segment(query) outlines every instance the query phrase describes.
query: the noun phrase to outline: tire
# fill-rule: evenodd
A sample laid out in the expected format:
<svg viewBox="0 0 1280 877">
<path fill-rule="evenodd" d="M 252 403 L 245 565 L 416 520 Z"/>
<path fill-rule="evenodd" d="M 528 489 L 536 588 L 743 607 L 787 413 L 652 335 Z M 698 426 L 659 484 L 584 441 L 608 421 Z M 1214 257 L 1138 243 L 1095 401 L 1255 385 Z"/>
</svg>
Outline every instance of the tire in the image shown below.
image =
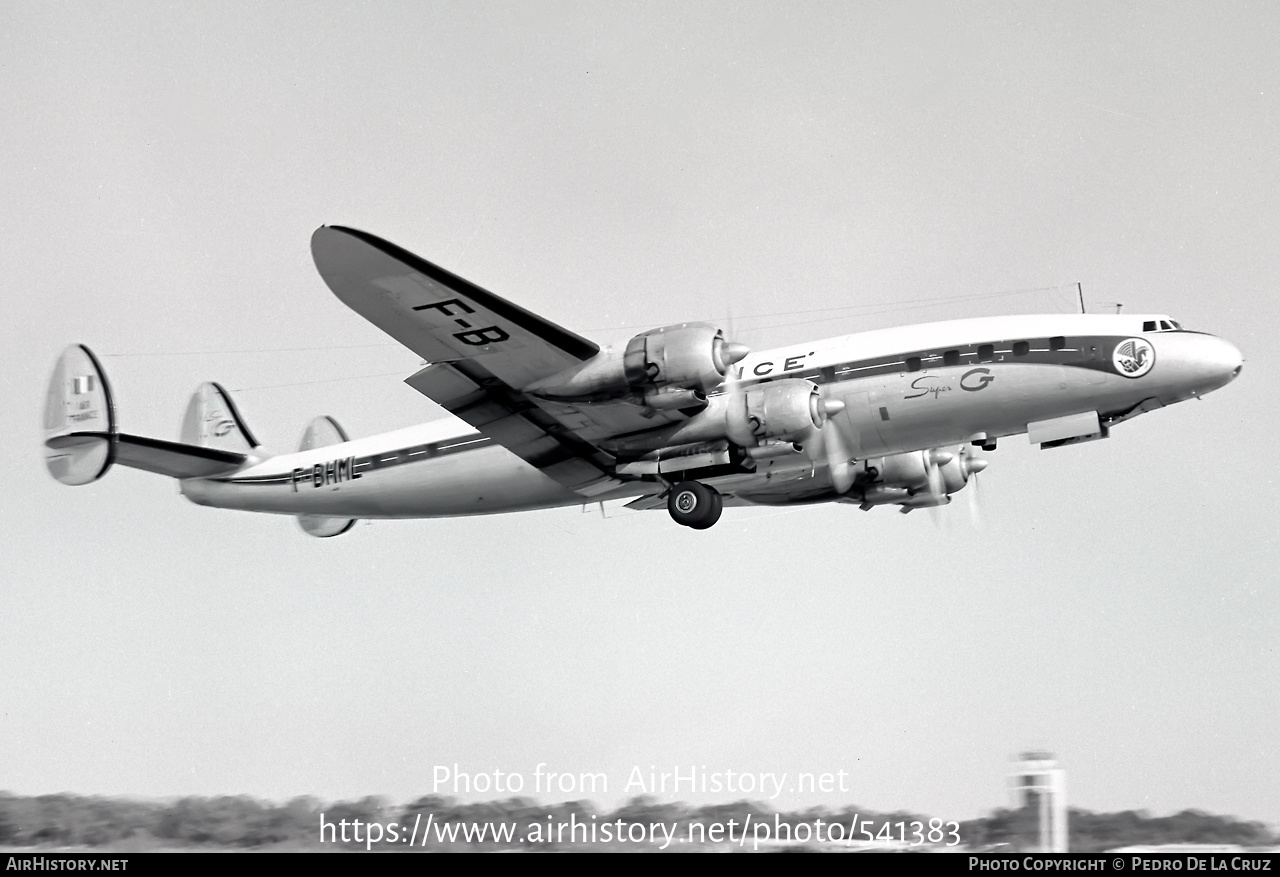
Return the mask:
<svg viewBox="0 0 1280 877">
<path fill-rule="evenodd" d="M 723 508 L 723 497 L 716 491 L 712 487 L 707 489 L 711 491 L 712 503 L 713 509 L 708 513 L 706 521 L 699 523 L 689 525 L 694 529 L 704 530 L 714 525 L 720 518 Z"/>
<path fill-rule="evenodd" d="M 715 524 L 719 518 L 723 507 L 723 500 L 719 493 L 712 488 L 695 481 L 688 481 L 675 485 L 668 497 L 668 509 L 671 516 L 678 524 L 697 529 L 706 529 Z"/>
</svg>

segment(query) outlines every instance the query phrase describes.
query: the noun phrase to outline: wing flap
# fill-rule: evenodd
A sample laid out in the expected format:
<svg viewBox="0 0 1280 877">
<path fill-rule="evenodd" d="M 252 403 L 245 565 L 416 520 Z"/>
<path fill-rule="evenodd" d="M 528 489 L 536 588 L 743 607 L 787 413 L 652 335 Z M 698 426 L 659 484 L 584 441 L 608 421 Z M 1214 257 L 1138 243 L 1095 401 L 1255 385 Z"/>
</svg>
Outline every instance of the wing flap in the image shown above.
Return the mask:
<svg viewBox="0 0 1280 877">
<path fill-rule="evenodd" d="M 476 362 L 435 363 L 407 378 L 406 383 L 561 484 L 589 496 L 621 486 L 624 482 L 612 476 L 614 458 L 584 439 L 536 405 L 525 395 L 498 380 Z"/>
<path fill-rule="evenodd" d="M 542 428 L 518 415 L 509 414 L 485 425 L 483 431 L 504 447 L 515 447 L 530 446 L 535 455 L 539 446 L 544 450 L 558 446 L 558 442 L 544 432 Z"/>
</svg>

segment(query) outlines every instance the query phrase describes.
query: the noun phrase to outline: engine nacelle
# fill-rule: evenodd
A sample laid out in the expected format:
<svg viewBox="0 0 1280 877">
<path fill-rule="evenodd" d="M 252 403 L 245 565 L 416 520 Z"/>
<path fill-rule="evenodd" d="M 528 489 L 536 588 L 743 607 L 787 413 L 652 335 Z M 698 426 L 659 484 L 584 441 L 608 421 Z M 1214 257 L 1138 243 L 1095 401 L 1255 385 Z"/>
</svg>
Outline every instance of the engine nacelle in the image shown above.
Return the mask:
<svg viewBox="0 0 1280 877">
<path fill-rule="evenodd" d="M 861 483 L 864 506 L 895 503 L 913 507 L 923 504 L 943 504 L 945 498 L 964 488 L 972 476 L 986 468 L 987 460 L 973 455 L 969 448 L 964 448 L 954 451 L 943 448 L 938 448 L 863 460 L 858 467 L 857 481 Z M 930 469 L 936 470 L 934 487 L 930 483 Z"/>
<path fill-rule="evenodd" d="M 771 440 L 789 440 L 823 425 L 828 414 L 842 409 L 844 404 L 837 400 L 824 400 L 813 382 L 802 379 L 788 379 L 770 382 L 710 397 L 706 408 L 686 421 L 659 432 L 610 443 L 612 449 L 622 451 L 654 450 L 664 447 L 702 441 L 727 439 L 744 448 L 750 448 Z"/>
<path fill-rule="evenodd" d="M 825 421 L 827 412 L 817 387 L 813 382 L 801 379 L 789 379 L 769 382 L 722 396 L 725 408 L 725 433 L 730 440 L 743 447 L 751 447 L 767 440 L 793 438 L 813 428 L 821 427 Z"/>
<path fill-rule="evenodd" d="M 706 323 L 689 323 L 655 329 L 633 337 L 620 356 L 617 351 L 603 351 L 584 363 L 522 388 L 527 392 L 542 398 L 581 401 L 621 396 L 633 393 L 659 403 L 653 407 L 669 407 L 662 404 L 673 398 L 665 390 L 687 390 L 689 394 L 704 393 L 721 385 L 728 368 L 746 356 L 750 350 L 743 345 L 726 341 L 721 330 Z"/>
<path fill-rule="evenodd" d="M 748 351 L 745 345 L 727 343 L 721 330 L 708 324 L 693 323 L 654 329 L 634 337 L 628 344 L 624 356 L 624 369 L 629 387 L 638 388 L 647 386 L 662 387 L 673 386 L 708 391 L 720 385 L 729 367 L 747 355 Z"/>
<path fill-rule="evenodd" d="M 925 456 L 928 451 L 918 451 L 875 458 L 869 458 L 858 464 L 860 480 L 886 488 L 913 490 L 928 487 L 928 462 Z"/>
</svg>

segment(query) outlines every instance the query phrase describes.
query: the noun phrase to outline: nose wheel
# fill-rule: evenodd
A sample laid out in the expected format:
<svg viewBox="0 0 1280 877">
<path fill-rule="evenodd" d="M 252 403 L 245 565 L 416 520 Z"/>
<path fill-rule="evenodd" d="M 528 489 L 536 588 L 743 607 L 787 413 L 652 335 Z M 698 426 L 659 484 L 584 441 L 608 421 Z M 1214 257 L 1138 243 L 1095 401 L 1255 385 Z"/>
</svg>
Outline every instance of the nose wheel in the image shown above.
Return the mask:
<svg viewBox="0 0 1280 877">
<path fill-rule="evenodd" d="M 686 481 L 675 485 L 668 496 L 668 509 L 671 516 L 676 523 L 696 529 L 706 529 L 717 523 L 723 508 L 723 501 L 721 496 L 715 489 L 696 481 Z"/>
</svg>

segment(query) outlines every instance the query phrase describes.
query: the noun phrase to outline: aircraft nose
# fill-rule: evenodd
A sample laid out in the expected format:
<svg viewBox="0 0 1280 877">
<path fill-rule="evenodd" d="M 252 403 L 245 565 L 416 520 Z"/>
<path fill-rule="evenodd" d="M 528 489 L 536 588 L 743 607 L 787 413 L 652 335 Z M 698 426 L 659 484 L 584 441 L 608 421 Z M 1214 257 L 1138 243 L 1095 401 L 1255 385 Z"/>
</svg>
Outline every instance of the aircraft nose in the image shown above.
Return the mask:
<svg viewBox="0 0 1280 877">
<path fill-rule="evenodd" d="M 1219 356 L 1221 367 L 1228 376 L 1232 380 L 1240 374 L 1243 364 L 1243 356 L 1240 350 L 1233 344 L 1222 339 L 1218 339 L 1221 345 Z"/>
<path fill-rule="evenodd" d="M 1242 370 L 1243 356 L 1240 350 L 1232 343 L 1216 336 L 1210 336 L 1209 341 L 1203 348 L 1201 356 L 1204 368 L 1211 374 L 1216 388 L 1224 386 L 1236 378 Z"/>
</svg>

